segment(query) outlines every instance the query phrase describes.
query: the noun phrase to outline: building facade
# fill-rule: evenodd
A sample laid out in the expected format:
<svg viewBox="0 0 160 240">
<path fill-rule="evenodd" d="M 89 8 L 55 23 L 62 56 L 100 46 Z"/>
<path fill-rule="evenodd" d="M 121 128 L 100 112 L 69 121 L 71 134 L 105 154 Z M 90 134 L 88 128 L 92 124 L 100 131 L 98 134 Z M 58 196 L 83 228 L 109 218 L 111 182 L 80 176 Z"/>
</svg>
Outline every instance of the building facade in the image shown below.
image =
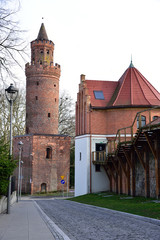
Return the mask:
<svg viewBox="0 0 160 240">
<path fill-rule="evenodd" d="M 61 176 L 66 180 L 68 179 L 70 168 L 70 137 L 65 135 L 59 135 L 58 132 L 59 97 L 59 81 L 61 69 L 59 64 L 54 64 L 54 44 L 50 39 L 49 41 L 43 22 L 42 24 L 37 39 L 31 42 L 31 64 L 27 63 L 25 68 L 26 78 L 26 134 L 22 136 L 14 136 L 14 157 L 17 158 L 19 153 L 18 144 L 21 140 L 23 142 L 22 159 L 23 163 L 22 170 L 22 192 L 28 193 L 32 193 L 44 191 L 56 191 L 62 189 Z M 63 187 L 65 189 L 70 185 L 66 182 Z"/>
<path fill-rule="evenodd" d="M 108 147 L 115 147 L 107 143 L 118 136 L 126 140 L 135 134 L 138 128 L 142 125 L 144 126 L 148 121 L 148 119 L 153 119 L 160 115 L 159 109 L 153 109 L 149 116 L 145 112 L 140 117 L 136 115 L 139 112 L 160 105 L 160 94 L 134 66 L 133 67 L 132 61 L 130 65 L 126 70 L 119 80 L 120 81 L 98 81 L 85 79 L 85 75 L 81 75 L 79 87 L 79 91 L 77 95 L 76 110 L 76 127 L 75 150 L 75 194 L 76 196 L 94 192 L 111 190 L 112 181 L 111 183 L 111 169 L 109 170 L 110 165 L 105 165 L 101 159 L 108 159 L 107 156 L 109 151 Z M 131 129 L 129 128 L 119 135 L 119 130 L 127 127 L 132 126 L 133 122 L 136 122 Z M 123 183 L 124 189 L 124 193 L 127 191 Z M 102 165 L 98 163 L 102 161 Z"/>
</svg>

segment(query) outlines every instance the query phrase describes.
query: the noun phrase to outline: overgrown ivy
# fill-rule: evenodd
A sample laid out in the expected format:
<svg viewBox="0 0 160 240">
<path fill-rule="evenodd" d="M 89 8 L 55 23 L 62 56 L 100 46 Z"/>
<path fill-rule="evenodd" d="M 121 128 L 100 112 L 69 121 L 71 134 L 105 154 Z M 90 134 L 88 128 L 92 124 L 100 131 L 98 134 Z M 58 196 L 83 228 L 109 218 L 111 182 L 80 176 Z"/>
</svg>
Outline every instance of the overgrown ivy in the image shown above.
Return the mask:
<svg viewBox="0 0 160 240">
<path fill-rule="evenodd" d="M 0 142 L 0 195 L 6 195 L 9 182 L 9 176 L 12 175 L 13 172 L 17 165 L 16 166 L 16 161 L 14 161 L 12 157 L 9 156 L 9 144 L 5 144 L 3 139 L 1 139 Z"/>
</svg>

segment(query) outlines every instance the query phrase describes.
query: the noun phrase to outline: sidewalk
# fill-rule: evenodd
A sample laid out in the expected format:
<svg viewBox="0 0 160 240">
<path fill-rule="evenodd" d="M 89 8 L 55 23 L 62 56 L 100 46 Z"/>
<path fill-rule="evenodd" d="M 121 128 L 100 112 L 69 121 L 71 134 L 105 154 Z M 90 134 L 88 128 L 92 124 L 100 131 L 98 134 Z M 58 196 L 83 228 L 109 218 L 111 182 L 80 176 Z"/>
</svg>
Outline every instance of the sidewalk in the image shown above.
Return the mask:
<svg viewBox="0 0 160 240">
<path fill-rule="evenodd" d="M 45 223 L 41 217 L 35 205 L 34 201 L 30 200 L 22 200 L 10 207 L 10 214 L 0 214 L 0 240 L 55 240 L 55 239 Z"/>
</svg>

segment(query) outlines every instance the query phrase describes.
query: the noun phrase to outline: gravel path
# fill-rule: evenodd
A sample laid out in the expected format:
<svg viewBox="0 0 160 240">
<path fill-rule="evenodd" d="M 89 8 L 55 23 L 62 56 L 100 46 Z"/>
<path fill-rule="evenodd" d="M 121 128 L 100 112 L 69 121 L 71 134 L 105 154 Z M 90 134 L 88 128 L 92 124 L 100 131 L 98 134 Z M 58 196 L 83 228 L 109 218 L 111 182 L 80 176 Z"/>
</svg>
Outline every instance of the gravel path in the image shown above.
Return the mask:
<svg viewBox="0 0 160 240">
<path fill-rule="evenodd" d="M 78 203 L 66 200 L 60 200 L 40 200 L 36 201 L 41 208 L 48 216 L 68 237 L 73 240 L 134 240 L 160 240 L 160 221 L 136 216 L 106 209 L 83 204 Z"/>
</svg>

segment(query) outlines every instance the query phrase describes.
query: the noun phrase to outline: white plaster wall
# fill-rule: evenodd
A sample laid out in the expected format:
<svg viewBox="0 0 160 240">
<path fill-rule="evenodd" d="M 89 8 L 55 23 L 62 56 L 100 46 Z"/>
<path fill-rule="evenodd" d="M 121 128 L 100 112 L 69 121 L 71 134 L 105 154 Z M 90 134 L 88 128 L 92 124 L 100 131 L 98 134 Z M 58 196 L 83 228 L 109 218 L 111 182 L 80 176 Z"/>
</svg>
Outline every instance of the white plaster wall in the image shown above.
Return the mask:
<svg viewBox="0 0 160 240">
<path fill-rule="evenodd" d="M 92 135 L 90 139 L 90 135 L 83 135 L 75 138 L 75 196 L 83 195 L 89 193 L 90 193 L 90 141 L 91 139 L 91 152 L 95 151 L 96 149 L 96 143 L 107 143 L 106 135 Z M 105 191 L 109 190 L 110 185 L 109 184 L 109 180 L 103 166 L 101 166 L 100 172 L 96 172 L 95 169 L 95 165 L 93 165 L 91 160 L 91 192 L 96 192 Z M 80 158 L 80 151 L 81 153 L 81 161 Z"/>
<path fill-rule="evenodd" d="M 83 195 L 89 193 L 90 191 L 90 136 L 88 135 L 83 135 L 75 138 L 75 196 Z M 80 158 L 80 151 L 81 153 L 81 161 Z"/>
<path fill-rule="evenodd" d="M 97 192 L 106 191 L 110 189 L 110 185 L 108 177 L 105 171 L 103 166 L 100 167 L 100 172 L 96 172 L 95 170 L 95 166 L 92 162 L 91 174 L 92 178 L 92 192 Z M 97 135 L 99 136 L 93 135 L 92 138 L 91 152 L 96 151 L 96 143 L 103 143 L 107 144 L 107 142 L 106 135 Z"/>
</svg>

